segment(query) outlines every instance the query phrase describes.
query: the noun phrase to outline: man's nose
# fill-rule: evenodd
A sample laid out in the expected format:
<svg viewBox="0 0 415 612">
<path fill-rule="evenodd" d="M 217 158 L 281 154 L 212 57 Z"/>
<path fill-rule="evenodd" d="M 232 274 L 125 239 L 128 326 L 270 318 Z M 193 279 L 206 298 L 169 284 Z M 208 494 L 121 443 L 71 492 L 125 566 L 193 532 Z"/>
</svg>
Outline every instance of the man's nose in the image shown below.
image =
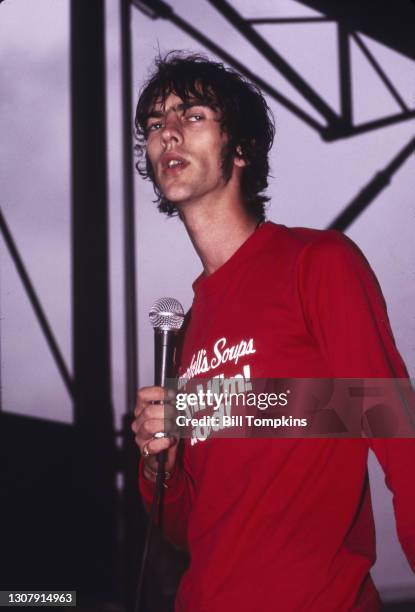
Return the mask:
<svg viewBox="0 0 415 612">
<path fill-rule="evenodd" d="M 161 137 L 164 144 L 166 145 L 173 141 L 177 143 L 181 143 L 183 138 L 182 137 L 182 128 L 180 119 L 177 113 L 171 110 L 165 117 L 165 121 L 164 126 L 162 129 Z"/>
</svg>

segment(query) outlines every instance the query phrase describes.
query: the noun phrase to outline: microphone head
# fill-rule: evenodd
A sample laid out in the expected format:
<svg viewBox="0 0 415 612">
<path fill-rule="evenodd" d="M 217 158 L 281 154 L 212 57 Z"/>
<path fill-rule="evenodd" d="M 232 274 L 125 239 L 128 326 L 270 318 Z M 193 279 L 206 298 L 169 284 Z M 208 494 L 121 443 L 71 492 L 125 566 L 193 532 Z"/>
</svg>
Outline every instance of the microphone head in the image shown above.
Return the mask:
<svg viewBox="0 0 415 612">
<path fill-rule="evenodd" d="M 154 304 L 150 310 L 149 314 L 150 322 L 155 330 L 170 331 L 178 331 L 182 326 L 184 318 L 184 313 L 183 308 L 179 301 L 173 298 L 165 297 L 163 298 L 159 298 Z"/>
</svg>

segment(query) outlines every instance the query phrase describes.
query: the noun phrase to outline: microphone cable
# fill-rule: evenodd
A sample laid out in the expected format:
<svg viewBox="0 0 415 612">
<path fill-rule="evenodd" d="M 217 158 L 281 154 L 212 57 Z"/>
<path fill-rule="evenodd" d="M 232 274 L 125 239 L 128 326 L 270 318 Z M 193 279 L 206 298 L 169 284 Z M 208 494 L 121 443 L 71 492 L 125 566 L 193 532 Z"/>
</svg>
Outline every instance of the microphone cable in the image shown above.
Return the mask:
<svg viewBox="0 0 415 612">
<path fill-rule="evenodd" d="M 165 475 L 165 465 L 167 452 L 163 451 L 157 455 L 158 462 L 154 494 L 149 516 L 149 520 L 146 532 L 140 569 L 135 599 L 134 612 L 140 612 L 141 601 L 143 594 L 143 589 L 144 579 L 153 528 L 156 517 L 157 509 L 161 510 L 161 505 Z"/>
</svg>

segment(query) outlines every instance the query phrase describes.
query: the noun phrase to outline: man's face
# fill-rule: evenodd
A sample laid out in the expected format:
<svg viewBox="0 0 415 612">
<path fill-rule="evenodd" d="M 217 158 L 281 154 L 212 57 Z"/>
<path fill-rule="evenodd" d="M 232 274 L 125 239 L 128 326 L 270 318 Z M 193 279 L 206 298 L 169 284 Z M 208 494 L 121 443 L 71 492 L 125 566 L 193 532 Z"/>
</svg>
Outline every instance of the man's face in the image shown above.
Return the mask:
<svg viewBox="0 0 415 612">
<path fill-rule="evenodd" d="M 150 112 L 147 124 L 147 154 L 152 166 L 157 185 L 167 200 L 178 205 L 218 195 L 227 188 L 227 182 L 223 176 L 222 165 L 223 150 L 227 141 L 227 136 L 221 131 L 219 112 L 195 100 L 185 104 L 176 94 L 170 94 L 164 102 L 156 102 Z"/>
</svg>

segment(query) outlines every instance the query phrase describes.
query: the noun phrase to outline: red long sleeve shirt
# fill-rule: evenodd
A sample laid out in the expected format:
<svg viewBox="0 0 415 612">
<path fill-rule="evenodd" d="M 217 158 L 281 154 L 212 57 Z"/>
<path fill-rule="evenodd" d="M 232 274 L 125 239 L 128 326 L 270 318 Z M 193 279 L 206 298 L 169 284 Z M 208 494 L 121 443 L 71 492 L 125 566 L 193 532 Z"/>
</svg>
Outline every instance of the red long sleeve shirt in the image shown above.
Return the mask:
<svg viewBox="0 0 415 612">
<path fill-rule="evenodd" d="M 190 550 L 191 566 L 182 579 L 176 601 L 176 612 L 252 612 L 299 611 L 328 612 L 349 610 L 370 612 L 380 609 L 380 601 L 368 571 L 375 561 L 375 537 L 367 469 L 367 454 L 370 445 L 384 469 L 387 485 L 392 491 L 399 538 L 410 563 L 415 572 L 415 496 L 412 471 L 415 461 L 415 439 L 214 439 L 194 443 L 185 439 L 182 464 L 175 469 L 164 499 L 164 530 L 173 542 Z M 208 277 L 201 276 L 194 284 L 195 296 L 184 341 L 180 374 L 196 373 L 198 354 L 205 358 L 204 372 L 197 377 L 248 375 L 252 378 L 407 377 L 407 372 L 395 346 L 380 288 L 364 257 L 352 242 L 337 232 L 287 228 L 269 222 L 262 225 L 221 268 Z M 141 475 L 140 486 L 144 500 L 150 504 L 154 486 Z M 253 349 L 233 360 L 229 348 L 245 342 Z"/>
</svg>

